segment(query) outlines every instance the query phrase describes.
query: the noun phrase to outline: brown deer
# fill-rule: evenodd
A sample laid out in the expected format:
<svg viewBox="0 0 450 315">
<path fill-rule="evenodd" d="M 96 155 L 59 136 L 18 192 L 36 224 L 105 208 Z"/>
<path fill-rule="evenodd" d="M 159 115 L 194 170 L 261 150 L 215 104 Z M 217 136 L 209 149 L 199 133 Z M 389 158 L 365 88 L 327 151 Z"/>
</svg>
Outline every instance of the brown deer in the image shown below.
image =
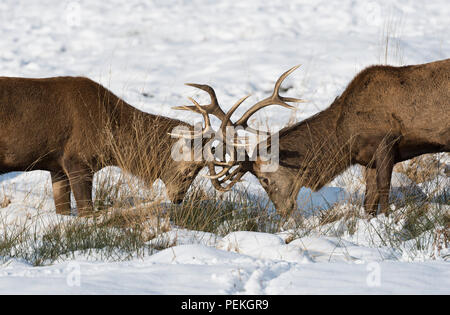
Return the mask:
<svg viewBox="0 0 450 315">
<path fill-rule="evenodd" d="M 92 180 L 94 172 L 107 165 L 129 166 L 127 171 L 142 177 L 149 184 L 159 177 L 165 184 L 169 198 L 174 202 L 180 203 L 193 180 L 204 164 L 197 162 L 176 162 L 171 159 L 171 148 L 177 139 L 173 139 L 166 134 L 177 126 L 182 125 L 191 128 L 188 124 L 177 120 L 141 112 L 116 96 L 106 88 L 87 78 L 81 77 L 60 77 L 39 79 L 0 77 L 0 174 L 13 171 L 45 170 L 50 171 L 57 214 L 70 214 L 70 191 L 72 190 L 76 201 L 79 215 L 89 214 L 92 210 Z M 151 170 L 145 175 L 139 173 L 141 165 L 145 162 L 150 165 Z M 146 143 L 145 147 L 136 149 L 135 145 Z M 129 154 L 132 150 L 141 152 Z"/>
<path fill-rule="evenodd" d="M 364 203 L 367 214 L 375 215 L 380 205 L 381 212 L 387 212 L 391 176 L 394 164 L 427 153 L 446 152 L 450 151 L 450 59 L 425 64 L 400 67 L 386 66 L 371 66 L 359 73 L 350 83 L 345 90 L 328 108 L 301 122 L 278 131 L 279 141 L 279 168 L 274 172 L 262 172 L 263 159 L 259 156 L 241 161 L 234 159 L 235 153 L 231 154 L 231 161 L 215 160 L 208 162 L 211 180 L 214 186 L 221 191 L 228 191 L 247 172 L 254 174 L 259 180 L 279 212 L 287 216 L 297 207 L 296 198 L 301 187 L 305 186 L 317 191 L 353 164 L 365 165 L 366 190 Z M 224 133 L 224 126 L 230 125 L 247 127 L 248 118 L 259 109 L 270 104 L 297 100 L 278 97 L 278 90 L 283 79 L 297 67 L 295 67 L 281 76 L 275 86 L 275 91 L 271 98 L 254 105 L 242 118 L 232 124 L 230 117 L 240 103 L 236 104 L 222 121 L 220 132 Z M 201 113 L 200 109 L 214 115 L 212 109 L 195 106 L 188 109 Z M 214 94 L 210 93 L 213 103 L 217 104 Z M 221 172 L 216 172 L 216 167 L 222 167 Z"/>
</svg>

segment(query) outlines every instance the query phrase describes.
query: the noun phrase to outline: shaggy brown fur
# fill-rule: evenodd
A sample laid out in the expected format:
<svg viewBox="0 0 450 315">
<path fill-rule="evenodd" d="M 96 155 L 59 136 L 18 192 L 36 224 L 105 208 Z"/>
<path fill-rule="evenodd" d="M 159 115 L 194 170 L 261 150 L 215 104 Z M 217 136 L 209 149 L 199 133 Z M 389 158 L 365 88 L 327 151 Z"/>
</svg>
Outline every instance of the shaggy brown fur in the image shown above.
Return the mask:
<svg viewBox="0 0 450 315">
<path fill-rule="evenodd" d="M 171 148 L 176 139 L 171 139 L 168 133 L 175 127 L 181 125 L 190 126 L 180 121 L 144 113 L 132 107 L 105 88 L 89 79 L 81 77 L 62 77 L 37 79 L 0 77 L 0 174 L 13 171 L 50 170 L 57 213 L 70 213 L 70 190 L 73 191 L 80 214 L 92 212 L 92 174 L 105 165 L 127 165 L 131 173 L 139 172 L 139 164 L 145 158 L 149 164 L 154 163 L 154 171 L 144 179 L 150 184 L 157 178 L 161 178 L 165 183 L 170 199 L 175 202 L 181 202 L 192 181 L 203 165 L 196 163 L 176 163 L 170 157 Z M 148 144 L 140 154 L 127 154 L 126 150 L 133 150 L 138 137 L 147 136 Z M 120 155 L 124 160 L 131 159 L 131 161 L 118 161 Z M 108 139 L 122 139 L 119 141 L 105 141 Z"/>
<path fill-rule="evenodd" d="M 275 173 L 264 173 L 260 171 L 260 161 L 251 164 L 248 170 L 258 177 L 278 210 L 286 214 L 296 208 L 296 198 L 301 187 L 306 186 L 315 190 L 319 189 L 350 166 L 357 163 L 366 167 L 366 181 L 365 208 L 368 213 L 375 214 L 380 204 L 382 213 L 387 211 L 391 175 L 394 164 L 425 153 L 446 152 L 450 151 L 450 59 L 425 64 L 400 67 L 384 66 L 372 66 L 359 73 L 350 83 L 344 92 L 327 109 L 308 119 L 279 132 L 280 148 L 280 167 Z"/>
</svg>

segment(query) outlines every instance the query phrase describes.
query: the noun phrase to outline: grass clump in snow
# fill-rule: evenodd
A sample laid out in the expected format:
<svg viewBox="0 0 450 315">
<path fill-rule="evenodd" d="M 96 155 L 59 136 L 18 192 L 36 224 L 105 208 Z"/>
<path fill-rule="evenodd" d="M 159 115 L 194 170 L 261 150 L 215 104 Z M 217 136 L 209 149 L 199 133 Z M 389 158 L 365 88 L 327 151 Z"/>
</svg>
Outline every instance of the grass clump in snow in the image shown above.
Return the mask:
<svg viewBox="0 0 450 315">
<path fill-rule="evenodd" d="M 127 215 L 120 215 L 116 213 L 92 219 L 78 218 L 61 220 L 60 222 L 51 222 L 47 220 L 28 222 L 24 224 L 8 226 L 4 224 L 1 228 L 2 232 L 0 236 L 0 259 L 4 260 L 12 258 L 20 259 L 34 266 L 48 265 L 61 260 L 72 259 L 78 256 L 86 257 L 89 259 L 107 261 L 119 261 L 140 258 L 153 253 L 157 250 L 169 246 L 169 244 L 147 244 L 148 240 L 154 237 L 149 226 L 135 222 Z"/>
<path fill-rule="evenodd" d="M 202 185 L 196 185 L 190 191 L 181 205 L 169 205 L 169 216 L 171 221 L 174 225 L 188 229 L 213 233 L 223 236 L 234 231 L 254 231 L 270 233 L 275 233 L 279 231 L 285 220 L 274 212 L 270 210 L 268 201 L 254 196 L 246 191 L 233 191 L 232 193 L 220 194 L 212 189 L 205 193 Z"/>
</svg>

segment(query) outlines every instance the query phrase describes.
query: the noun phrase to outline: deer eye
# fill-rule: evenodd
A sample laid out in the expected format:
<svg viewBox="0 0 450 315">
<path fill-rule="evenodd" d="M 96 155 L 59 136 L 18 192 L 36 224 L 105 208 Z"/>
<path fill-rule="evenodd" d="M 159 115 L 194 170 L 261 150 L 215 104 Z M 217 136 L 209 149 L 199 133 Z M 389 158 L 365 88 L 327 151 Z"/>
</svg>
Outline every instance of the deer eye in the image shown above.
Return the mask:
<svg viewBox="0 0 450 315">
<path fill-rule="evenodd" d="M 269 186 L 270 182 L 269 179 L 265 178 L 262 178 L 261 180 L 262 184 L 267 185 L 265 186 Z"/>
</svg>

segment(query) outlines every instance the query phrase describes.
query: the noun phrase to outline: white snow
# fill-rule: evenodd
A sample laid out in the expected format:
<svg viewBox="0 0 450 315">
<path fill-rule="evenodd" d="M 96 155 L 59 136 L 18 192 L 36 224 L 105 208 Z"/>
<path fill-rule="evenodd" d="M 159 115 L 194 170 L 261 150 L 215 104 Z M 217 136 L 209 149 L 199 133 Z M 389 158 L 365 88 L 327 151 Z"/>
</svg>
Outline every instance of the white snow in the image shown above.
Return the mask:
<svg viewBox="0 0 450 315">
<path fill-rule="evenodd" d="M 293 246 L 292 244 L 286 244 L 282 238 L 276 235 L 266 233 L 254 232 L 247 232 L 242 231 L 230 233 L 226 236 L 218 243 L 217 248 L 247 255 L 261 259 L 272 259 L 303 263 L 312 262 L 307 253 L 306 253 L 297 246 Z"/>
<path fill-rule="evenodd" d="M 186 82 L 205 83 L 213 86 L 225 111 L 245 94 L 253 94 L 246 106 L 268 95 L 279 75 L 293 65 L 303 64 L 283 85 L 290 88 L 285 95 L 307 99 L 294 114 L 296 120 L 301 120 L 327 107 L 357 72 L 369 65 L 386 62 L 396 65 L 425 63 L 449 57 L 450 7 L 446 1 L 422 2 L 410 0 L 394 1 L 372 1 L 334 0 L 312 1 L 297 0 L 287 1 L 130 0 L 126 1 L 46 0 L 35 2 L 24 0 L 0 1 L 0 73 L 4 76 L 39 77 L 66 75 L 87 76 L 101 83 L 141 110 L 181 119 L 193 123 L 202 120 L 198 115 L 170 110 L 172 106 L 186 104 L 187 95 L 206 103 L 207 95 L 182 84 Z M 239 231 L 222 237 L 209 233 L 174 228 L 152 241 L 167 240 L 174 246 L 143 258 L 122 262 L 108 262 L 80 256 L 38 268 L 17 259 L 0 259 L 0 293 L 42 294 L 113 293 L 134 294 L 349 294 L 450 293 L 450 264 L 440 256 L 436 256 L 432 244 L 433 230 L 419 238 L 424 249 L 418 249 L 417 240 L 401 241 L 405 222 L 382 216 L 371 220 L 357 220 L 352 228 L 344 218 L 305 235 L 298 235 L 289 243 L 290 231 L 274 234 Z M 22 226 L 28 220 L 39 218 L 36 232 L 53 222 L 76 219 L 57 216 L 54 212 L 49 174 L 45 172 L 36 171 L 27 173 L 11 173 L 0 176 L 0 202 L 5 194 L 12 202 L 0 211 L 2 234 L 5 227 Z M 345 174 L 317 193 L 302 188 L 298 198 L 307 220 L 311 214 L 352 196 L 360 197 L 364 186 Z M 292 112 L 272 106 L 255 116 L 264 126 L 267 118 L 272 132 L 280 129 L 290 120 Z M 247 175 L 245 183 L 253 194 L 262 194 L 262 189 L 254 177 Z M 448 177 L 441 176 L 438 183 L 427 183 L 442 193 L 448 190 Z M 360 176 L 360 170 L 356 167 L 345 173 Z M 243 105 L 232 118 L 238 117 L 246 109 Z M 395 246 L 386 242 L 393 237 L 398 241 Z M 424 183 L 412 189 L 425 191 Z M 405 178 L 396 177 L 398 183 L 404 183 Z M 386 48 L 386 35 L 390 42 Z"/>
<path fill-rule="evenodd" d="M 432 262 L 404 263 L 388 261 L 352 264 L 341 262 L 294 263 L 275 259 L 261 259 L 200 245 L 179 245 L 144 259 L 130 262 L 106 263 L 98 263 L 81 261 L 67 262 L 45 267 L 32 267 L 16 261 L 5 263 L 0 270 L 0 293 L 43 294 L 219 294 L 372 294 L 378 293 L 391 294 L 403 293 L 424 294 L 449 294 L 450 274 L 447 262 Z"/>
</svg>

